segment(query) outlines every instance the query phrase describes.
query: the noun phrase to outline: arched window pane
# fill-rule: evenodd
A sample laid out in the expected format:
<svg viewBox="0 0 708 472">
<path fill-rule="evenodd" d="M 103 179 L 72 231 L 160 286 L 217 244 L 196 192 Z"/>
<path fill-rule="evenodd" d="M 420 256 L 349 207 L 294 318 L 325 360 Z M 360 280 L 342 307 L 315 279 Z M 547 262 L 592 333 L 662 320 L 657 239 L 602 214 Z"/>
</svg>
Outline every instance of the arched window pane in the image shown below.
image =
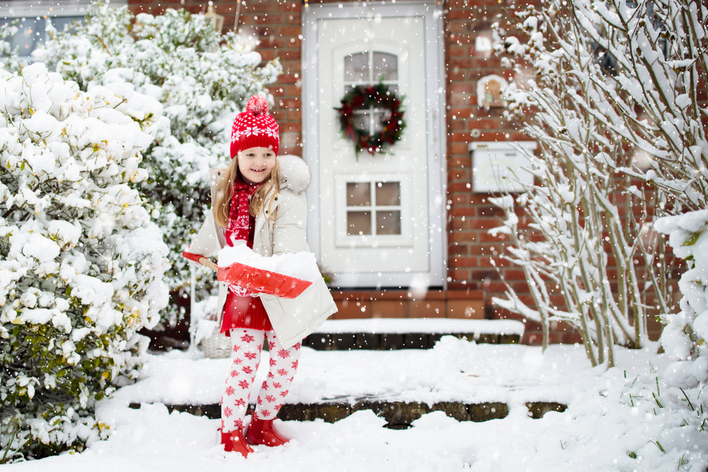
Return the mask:
<svg viewBox="0 0 708 472">
<path fill-rule="evenodd" d="M 344 66 L 344 78 L 345 82 L 365 82 L 369 80 L 369 69 L 368 52 L 362 52 L 349 55 L 344 58 L 345 63 Z"/>
<path fill-rule="evenodd" d="M 397 55 L 380 52 L 373 52 L 373 66 L 374 74 L 373 81 L 384 80 L 389 81 L 394 80 L 398 80 L 398 64 Z"/>
</svg>

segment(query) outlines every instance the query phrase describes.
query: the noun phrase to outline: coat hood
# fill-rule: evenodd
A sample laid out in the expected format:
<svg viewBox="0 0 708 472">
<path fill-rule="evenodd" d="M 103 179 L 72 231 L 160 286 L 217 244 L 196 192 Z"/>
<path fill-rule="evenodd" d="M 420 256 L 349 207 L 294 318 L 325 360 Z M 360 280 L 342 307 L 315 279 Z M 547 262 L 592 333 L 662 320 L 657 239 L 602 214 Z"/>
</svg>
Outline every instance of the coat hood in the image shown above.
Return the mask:
<svg viewBox="0 0 708 472">
<path fill-rule="evenodd" d="M 311 173 L 309 167 L 302 158 L 292 155 L 280 155 L 278 159 L 280 170 L 280 189 L 286 188 L 295 193 L 301 193 L 308 187 L 311 180 Z"/>
</svg>

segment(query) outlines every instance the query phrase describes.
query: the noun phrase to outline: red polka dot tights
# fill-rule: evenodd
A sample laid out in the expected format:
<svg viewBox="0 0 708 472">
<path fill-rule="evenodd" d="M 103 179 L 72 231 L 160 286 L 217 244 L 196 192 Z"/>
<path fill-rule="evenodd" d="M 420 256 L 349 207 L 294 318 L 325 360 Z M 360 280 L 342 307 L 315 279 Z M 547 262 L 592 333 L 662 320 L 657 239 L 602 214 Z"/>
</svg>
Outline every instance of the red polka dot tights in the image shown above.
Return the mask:
<svg viewBox="0 0 708 472">
<path fill-rule="evenodd" d="M 267 420 L 274 419 L 289 391 L 289 387 L 296 373 L 299 361 L 301 344 L 299 343 L 289 349 L 284 349 L 275 336 L 276 332 L 239 328 L 230 330 L 233 349 L 232 354 L 233 362 L 226 379 L 225 391 L 222 397 L 221 407 L 222 431 L 227 432 L 242 428 L 248 405 L 250 389 L 255 379 L 265 338 L 267 337 L 270 355 L 268 378 L 262 383 L 257 399 L 256 416 L 260 419 Z"/>
</svg>

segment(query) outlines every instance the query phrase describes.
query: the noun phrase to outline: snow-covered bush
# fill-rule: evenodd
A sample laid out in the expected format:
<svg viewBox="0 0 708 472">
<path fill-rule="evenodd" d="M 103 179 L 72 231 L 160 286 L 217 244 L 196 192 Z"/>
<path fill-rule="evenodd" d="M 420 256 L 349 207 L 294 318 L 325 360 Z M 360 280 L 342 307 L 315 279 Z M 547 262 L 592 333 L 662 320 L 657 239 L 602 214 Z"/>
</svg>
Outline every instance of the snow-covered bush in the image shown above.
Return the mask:
<svg viewBox="0 0 708 472">
<path fill-rule="evenodd" d="M 667 355 L 678 362 L 667 369 L 666 381 L 673 385 L 682 388 L 695 388 L 698 384 L 705 385 L 708 380 L 708 298 L 708 210 L 700 210 L 681 215 L 660 218 L 655 224 L 657 230 L 669 236 L 669 242 L 676 256 L 685 260 L 689 269 L 682 274 L 679 285 L 683 297 L 680 303 L 681 311 L 675 315 L 664 315 L 666 325 L 662 333 L 661 342 Z"/>
<path fill-rule="evenodd" d="M 50 31 L 53 39 L 33 52 L 33 59 L 47 63 L 49 68 L 78 83 L 82 91 L 94 85 L 123 81 L 133 84 L 136 90 L 160 101 L 164 107 L 164 118 L 156 123 L 156 140 L 144 154 L 144 164 L 149 176 L 139 184 L 140 190 L 159 214 L 158 222 L 170 251 L 171 268 L 167 276 L 170 287 L 184 295 L 188 294 L 189 266 L 180 254 L 191 238 L 191 232 L 202 223 L 209 199 L 208 169 L 228 161 L 231 122 L 252 94 L 268 95 L 264 85 L 274 81 L 282 70 L 278 60 L 261 65 L 261 56 L 232 33 L 221 35 L 215 32 L 203 15 L 191 15 L 185 11 L 167 10 L 164 15 L 132 14 L 127 8 L 109 9 L 105 5 L 91 7 L 85 22 L 64 32 Z M 198 274 L 197 288 L 209 290 L 214 279 L 207 269 Z M 163 313 L 163 318 L 173 321 L 179 316 L 174 305 Z M 204 298 L 207 294 L 203 291 L 198 298 Z"/>
<path fill-rule="evenodd" d="M 160 310 L 167 304 L 168 290 L 162 279 L 168 267 L 166 247 L 135 186 L 148 176 L 140 166 L 142 153 L 152 141 L 150 127 L 162 114 L 160 102 L 134 91 L 128 83 L 97 85 L 87 92 L 38 63 L 12 74 L 0 69 L 0 295 L 0 400 L 0 448 L 7 461 L 41 456 L 69 449 L 81 450 L 86 443 L 105 435 L 105 427 L 92 418 L 94 403 L 137 375 L 141 353 L 147 345 L 135 331 L 158 323 Z"/>
<path fill-rule="evenodd" d="M 535 120 L 525 128 L 541 145 L 540 157 L 530 156 L 538 184 L 517 200 L 532 222 L 530 233 L 521 228 L 510 199 L 499 200 L 510 216 L 501 231 L 511 234 L 515 247 L 508 258 L 524 267 L 535 307 L 528 307 L 510 288 L 500 305 L 546 324 L 551 319 L 568 320 L 580 330 L 591 362 L 613 364 L 613 342 L 640 347 L 645 341 L 645 317 L 650 309 L 660 314 L 672 311 L 671 271 L 664 254 L 665 241 L 650 228 L 655 215 L 706 207 L 708 144 L 700 113 L 707 113 L 699 102 L 701 78 L 706 76 L 707 7 L 687 0 L 610 0 L 606 2 L 549 0 L 540 8 L 530 7 L 519 13 L 524 39 L 507 35 L 499 45 L 507 54 L 506 61 L 523 78 L 523 66 L 530 63 L 535 73 L 534 80 L 515 80 L 505 93 L 512 114 L 535 110 Z M 559 311 L 553 295 L 560 295 L 566 308 Z"/>
</svg>

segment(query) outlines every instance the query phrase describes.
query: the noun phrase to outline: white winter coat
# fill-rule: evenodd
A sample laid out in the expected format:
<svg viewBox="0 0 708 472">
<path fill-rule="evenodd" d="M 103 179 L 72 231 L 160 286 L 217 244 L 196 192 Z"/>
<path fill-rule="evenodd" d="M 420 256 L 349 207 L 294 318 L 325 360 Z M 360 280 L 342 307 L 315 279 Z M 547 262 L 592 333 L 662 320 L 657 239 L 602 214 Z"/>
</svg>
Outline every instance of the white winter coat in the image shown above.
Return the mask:
<svg viewBox="0 0 708 472">
<path fill-rule="evenodd" d="M 304 192 L 311 180 L 309 168 L 303 160 L 296 156 L 283 155 L 278 157 L 280 169 L 280 192 L 274 203 L 276 217 L 273 222 L 264 214 L 256 215 L 253 249 L 259 255 L 268 257 L 276 254 L 295 253 L 309 250 L 306 239 L 307 204 Z M 285 349 L 299 342 L 317 328 L 331 315 L 338 310 L 323 279 L 319 278 L 296 299 L 287 299 L 265 294 L 259 295 L 278 339 Z M 212 257 L 226 245 L 225 229 L 215 224 L 213 211 L 209 211 L 201 228 L 186 251 L 206 257 Z M 227 285 L 219 282 L 219 326 L 221 326 L 223 309 L 228 291 Z M 225 169 L 212 169 L 211 174 L 211 193 L 213 202 L 216 192 L 216 184 L 223 177 Z"/>
</svg>

